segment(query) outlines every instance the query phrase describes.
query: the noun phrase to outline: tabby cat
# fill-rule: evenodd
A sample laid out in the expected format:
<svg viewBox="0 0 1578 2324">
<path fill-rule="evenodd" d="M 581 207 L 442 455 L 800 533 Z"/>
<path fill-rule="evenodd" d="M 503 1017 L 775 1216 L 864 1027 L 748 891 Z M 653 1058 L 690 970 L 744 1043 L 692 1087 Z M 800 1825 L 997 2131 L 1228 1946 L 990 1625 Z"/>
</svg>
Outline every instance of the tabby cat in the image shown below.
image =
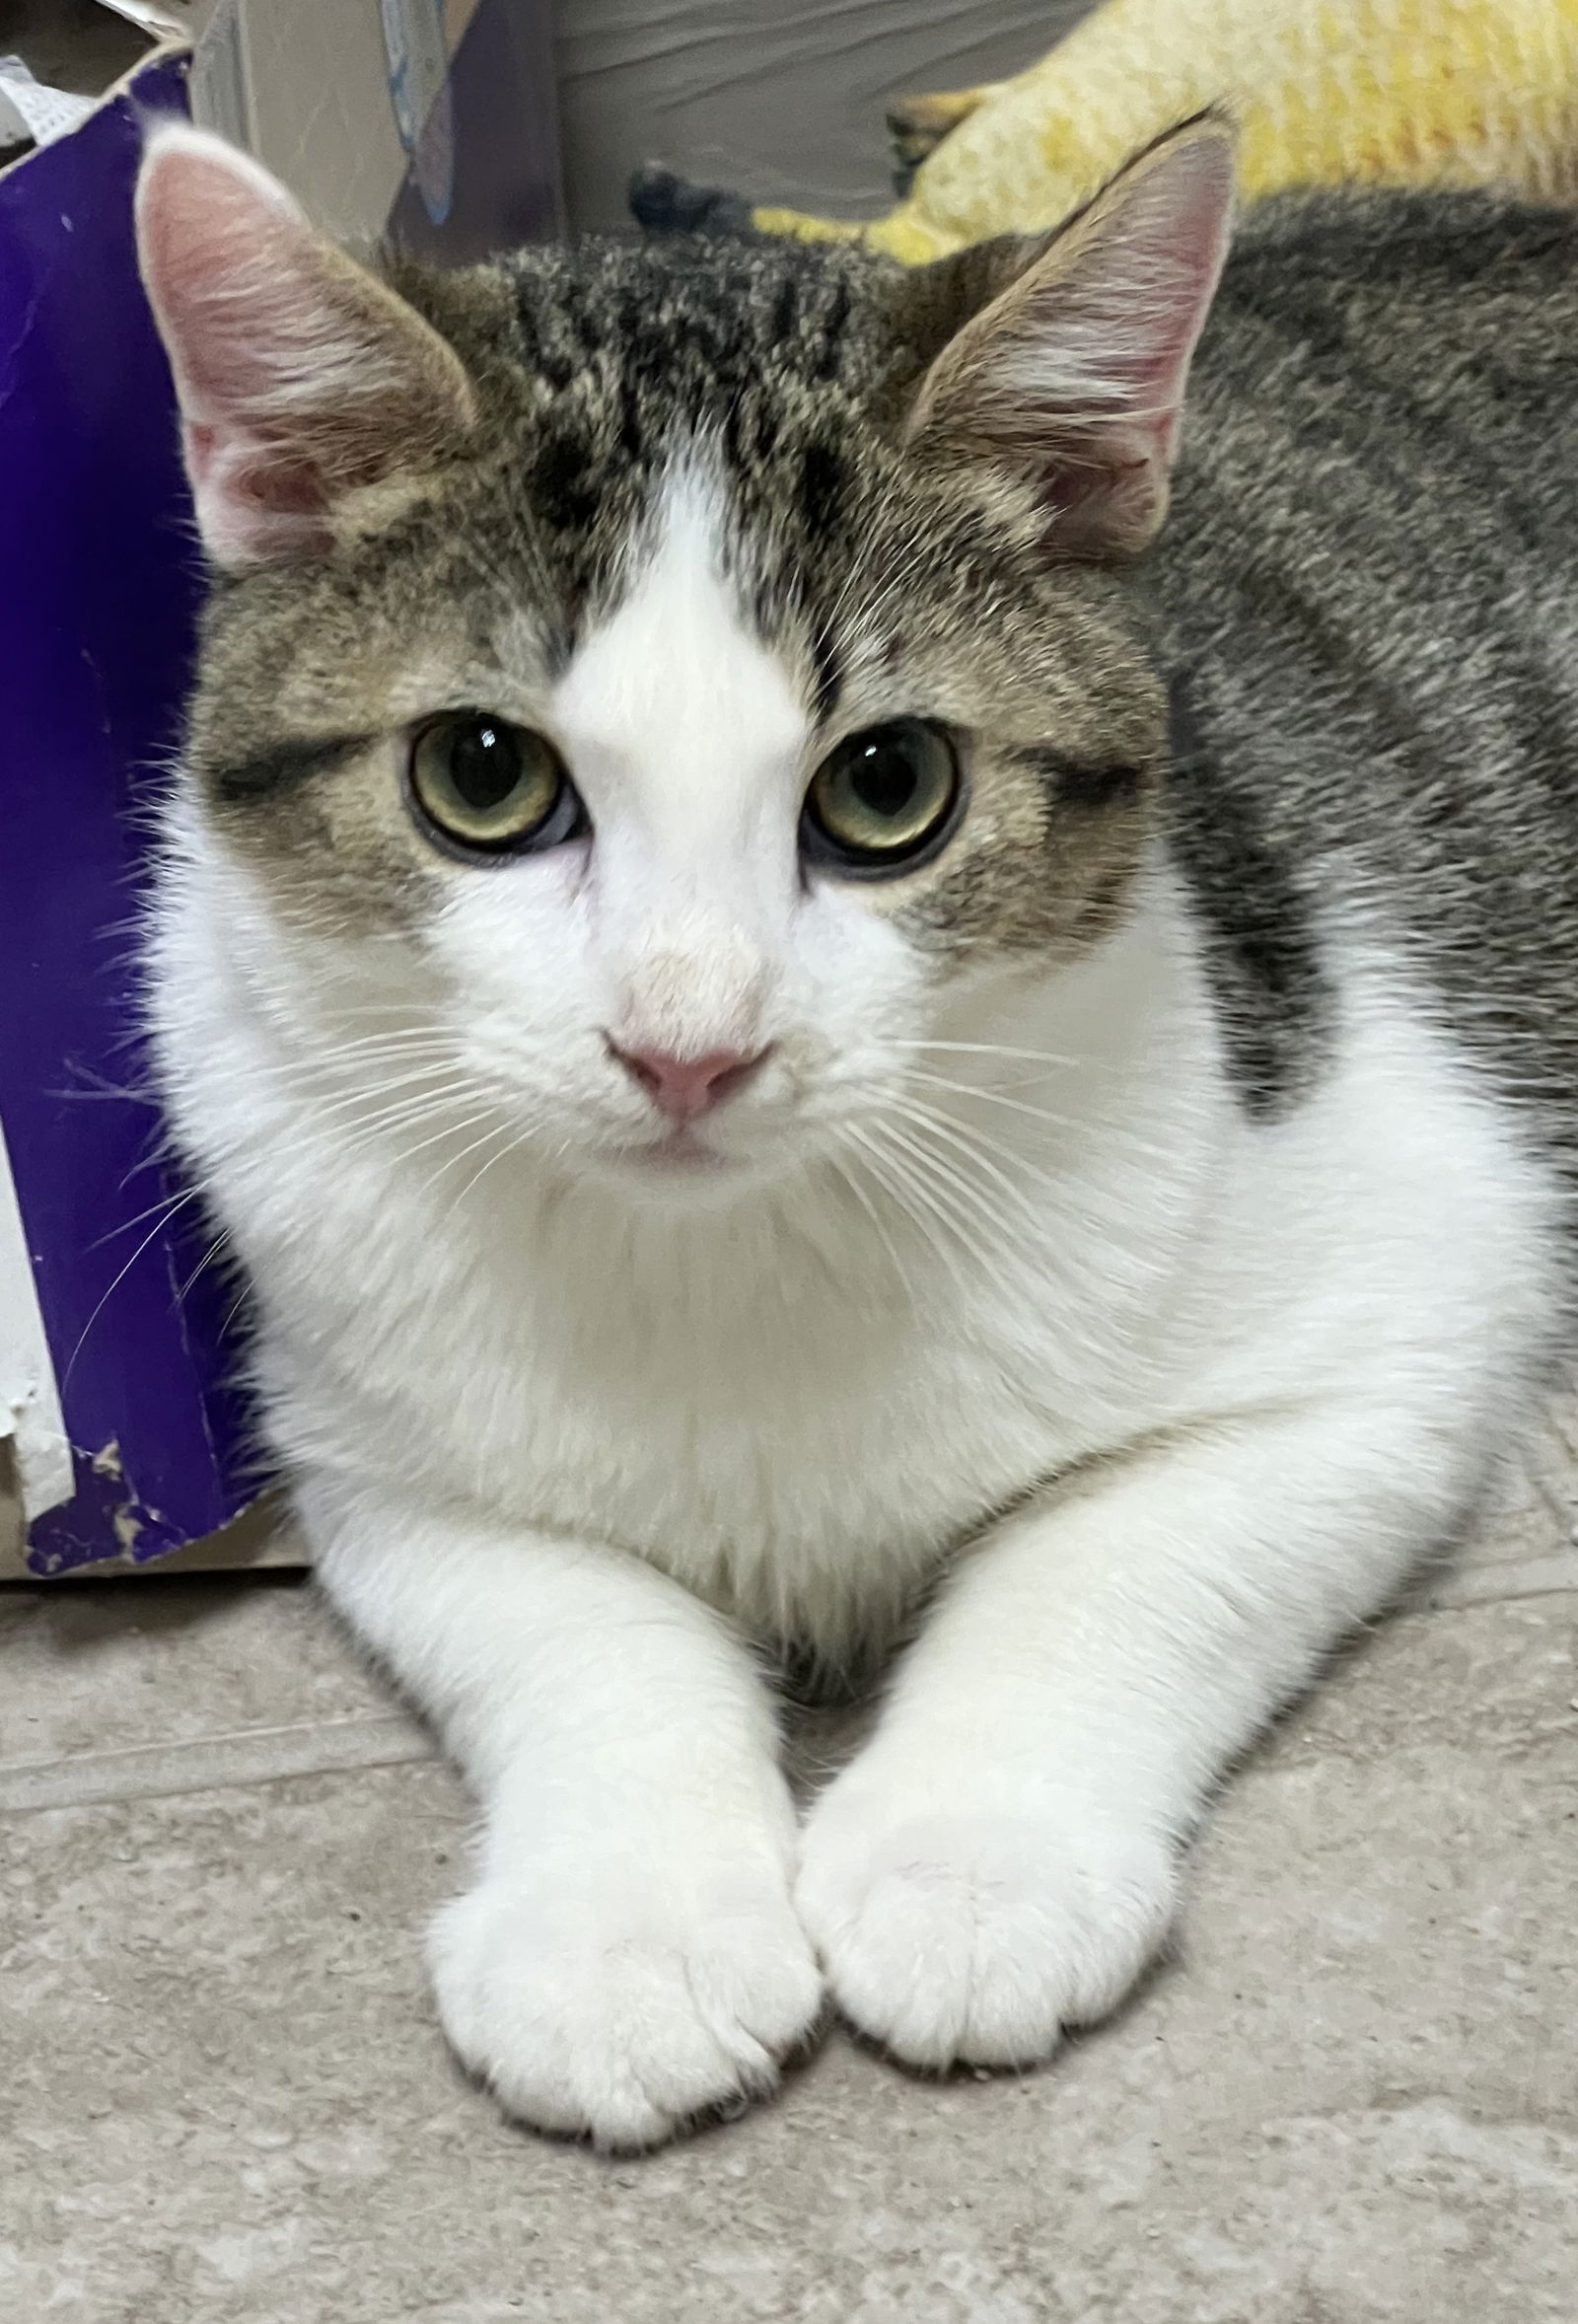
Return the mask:
<svg viewBox="0 0 1578 2324">
<path fill-rule="evenodd" d="M 329 1595 L 444 1736 L 486 1809 L 477 1874 L 431 1936 L 439 2010 L 457 2052 L 526 2123 L 636 2149 L 771 2084 L 825 2005 L 917 2067 L 1031 2065 L 1128 1990 L 1173 1920 L 1181 1846 L 1225 1768 L 1341 1636 L 1469 1520 L 1563 1346 L 1578 1028 L 1578 222 L 1475 194 L 1285 196 L 1251 215 L 1229 260 L 1232 142 L 1208 116 L 1147 150 L 1066 229 L 905 271 L 862 252 L 741 239 L 533 250 L 449 276 L 363 272 L 249 159 L 176 124 L 151 135 L 138 206 L 144 273 L 175 371 L 212 599 L 151 934 L 154 1041 L 179 1143 L 255 1284 L 260 1406 Z M 774 1671 L 793 1656 L 834 1674 L 886 1653 L 893 1666 L 873 1736 L 799 1817 L 781 1770 Z"/>
</svg>

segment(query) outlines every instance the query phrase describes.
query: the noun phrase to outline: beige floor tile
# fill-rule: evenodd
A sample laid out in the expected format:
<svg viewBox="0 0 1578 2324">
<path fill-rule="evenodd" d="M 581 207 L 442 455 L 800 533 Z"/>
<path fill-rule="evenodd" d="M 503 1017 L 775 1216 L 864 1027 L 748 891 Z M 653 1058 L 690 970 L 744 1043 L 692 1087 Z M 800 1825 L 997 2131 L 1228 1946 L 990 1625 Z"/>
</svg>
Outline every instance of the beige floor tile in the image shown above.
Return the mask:
<svg viewBox="0 0 1578 2324">
<path fill-rule="evenodd" d="M 1199 1855 L 1181 1950 L 1124 2016 L 1038 2076 L 926 2085 L 834 2039 L 772 2109 L 648 2161 L 613 2166 L 503 2127 L 448 2064 L 421 1986 L 417 1930 L 462 1871 L 466 1805 L 447 1770 L 425 1764 L 6 1818 L 0 2078 L 6 2160 L 0 2231 L 0 2318 L 108 2324 L 493 2324 L 523 2315 L 546 2324 L 1571 2324 L 1578 2313 L 1578 1722 L 1573 1601 L 1550 1599 L 1403 1618 L 1347 1657 L 1236 1782 Z"/>
<path fill-rule="evenodd" d="M 392 1700 L 344 1640 L 309 1581 L 294 1575 L 177 1580 L 153 1573 L 111 1582 L 0 1587 L 0 1764 L 179 1744 L 218 1733 L 389 1713 Z"/>
<path fill-rule="evenodd" d="M 1578 1590 L 1578 1549 L 1574 1540 L 1578 1517 L 1578 1400 L 1568 1393 L 1553 1404 L 1548 1424 L 1513 1468 L 1477 1525 L 1443 1566 L 1422 1576 L 1411 1594 L 1417 1603 L 1447 1606 L 1544 1594 L 1561 1589 Z"/>
</svg>

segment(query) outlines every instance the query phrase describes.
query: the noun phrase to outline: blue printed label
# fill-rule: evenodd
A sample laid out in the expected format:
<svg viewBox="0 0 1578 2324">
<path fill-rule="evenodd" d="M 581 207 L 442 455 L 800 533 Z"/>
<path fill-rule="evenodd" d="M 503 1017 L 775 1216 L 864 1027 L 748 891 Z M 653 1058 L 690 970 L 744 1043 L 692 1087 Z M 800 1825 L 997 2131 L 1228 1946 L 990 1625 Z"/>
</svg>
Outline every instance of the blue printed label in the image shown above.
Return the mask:
<svg viewBox="0 0 1578 2324">
<path fill-rule="evenodd" d="M 382 17 L 393 108 L 401 142 L 411 159 L 411 175 L 433 224 L 442 224 L 450 212 L 454 186 L 454 123 L 443 0 L 382 0 Z"/>
</svg>

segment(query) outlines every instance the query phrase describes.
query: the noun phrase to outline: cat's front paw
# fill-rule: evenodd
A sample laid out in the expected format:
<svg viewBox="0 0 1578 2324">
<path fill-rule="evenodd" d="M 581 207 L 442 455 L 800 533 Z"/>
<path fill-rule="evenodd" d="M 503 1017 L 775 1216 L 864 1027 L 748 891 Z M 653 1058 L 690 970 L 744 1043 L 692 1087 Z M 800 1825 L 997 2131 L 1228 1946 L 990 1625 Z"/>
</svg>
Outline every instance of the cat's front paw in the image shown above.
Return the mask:
<svg viewBox="0 0 1578 2324">
<path fill-rule="evenodd" d="M 819 1950 L 833 1997 L 851 2023 L 911 2065 L 938 2070 L 959 2062 L 996 2067 L 1029 2066 L 1052 2053 L 1062 2028 L 1097 2020 L 1116 2004 L 1159 1945 L 1172 1916 L 1177 1886 L 1173 1851 L 1163 1839 L 1063 1802 L 1011 1803 L 990 1784 L 975 1798 L 956 1780 L 888 1782 L 865 1775 L 858 1764 L 823 1795 L 807 1825 L 795 1903 Z"/>
<path fill-rule="evenodd" d="M 698 2115 L 770 2092 L 781 2060 L 807 2034 L 822 2009 L 822 1981 L 811 1950 L 780 1883 L 686 1879 L 677 1864 L 662 1872 L 611 1874 L 567 1893 L 545 1877 L 491 1878 L 442 1911 L 430 1936 L 430 1960 L 442 2021 L 460 2058 L 488 2084 L 508 2113 L 540 2130 L 587 2137 L 607 2150 L 638 2150 L 669 2141 Z"/>
</svg>

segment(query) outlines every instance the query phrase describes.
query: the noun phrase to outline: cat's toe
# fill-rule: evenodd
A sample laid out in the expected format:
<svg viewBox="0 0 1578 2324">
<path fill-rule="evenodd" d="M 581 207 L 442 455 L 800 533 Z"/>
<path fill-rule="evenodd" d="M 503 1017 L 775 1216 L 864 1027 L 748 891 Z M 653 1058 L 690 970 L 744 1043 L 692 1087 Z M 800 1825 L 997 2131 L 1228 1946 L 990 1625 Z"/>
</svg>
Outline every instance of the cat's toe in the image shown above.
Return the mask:
<svg viewBox="0 0 1578 2324">
<path fill-rule="evenodd" d="M 538 2130 L 588 2138 L 605 2150 L 637 2151 L 671 2140 L 698 2117 L 771 2092 L 782 2058 L 804 2038 L 820 2013 L 823 1986 L 812 1952 L 784 1897 L 693 1919 L 654 1899 L 605 1899 L 567 1915 L 525 1888 L 493 1880 L 454 1902 L 438 1918 L 429 1943 L 434 1986 L 445 2030 L 462 2061 L 487 2083 L 507 2113 Z"/>
<path fill-rule="evenodd" d="M 922 1805 L 872 1788 L 831 1786 L 809 1822 L 795 1902 L 823 1961 L 833 1998 L 850 2022 L 910 2065 L 938 2070 L 958 2062 L 1000 2067 L 1030 2066 L 1051 2055 L 1063 2027 L 1091 2022 L 1114 2007 L 1156 1950 L 1172 1918 L 1177 1884 L 1173 1851 L 1164 1840 L 1063 1810 L 1007 1812 L 994 1805 Z"/>
</svg>

